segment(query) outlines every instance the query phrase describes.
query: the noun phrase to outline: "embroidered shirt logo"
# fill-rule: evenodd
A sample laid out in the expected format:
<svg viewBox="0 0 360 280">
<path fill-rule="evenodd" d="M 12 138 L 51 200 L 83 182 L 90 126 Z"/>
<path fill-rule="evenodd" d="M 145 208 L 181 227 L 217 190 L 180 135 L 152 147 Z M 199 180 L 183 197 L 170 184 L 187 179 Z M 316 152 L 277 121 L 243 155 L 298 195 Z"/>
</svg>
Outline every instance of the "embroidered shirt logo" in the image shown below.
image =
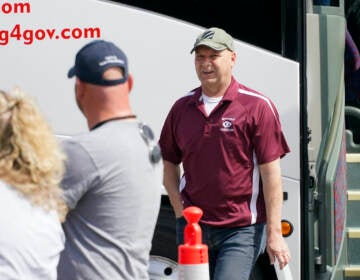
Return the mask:
<svg viewBox="0 0 360 280">
<path fill-rule="evenodd" d="M 223 122 L 223 127 L 226 128 L 226 129 L 231 127 L 232 125 L 232 123 L 230 121 L 226 120 Z"/>
<path fill-rule="evenodd" d="M 233 124 L 234 118 L 222 118 L 222 126 L 220 130 L 226 132 L 230 131 L 234 131 Z"/>
</svg>

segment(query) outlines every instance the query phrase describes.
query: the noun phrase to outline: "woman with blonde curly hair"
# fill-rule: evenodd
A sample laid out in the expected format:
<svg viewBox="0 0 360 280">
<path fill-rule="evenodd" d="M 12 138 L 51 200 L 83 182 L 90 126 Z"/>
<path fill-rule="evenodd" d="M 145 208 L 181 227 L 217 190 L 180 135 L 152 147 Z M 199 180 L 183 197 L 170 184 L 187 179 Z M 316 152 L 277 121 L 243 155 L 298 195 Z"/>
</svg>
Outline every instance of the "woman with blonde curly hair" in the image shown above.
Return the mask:
<svg viewBox="0 0 360 280">
<path fill-rule="evenodd" d="M 10 94 L 0 91 L 0 279 L 57 279 L 56 268 L 60 253 L 64 247 L 64 236 L 61 226 L 61 221 L 65 219 L 66 208 L 61 199 L 61 190 L 59 186 L 64 170 L 64 156 L 60 148 L 59 144 L 50 127 L 30 96 L 17 90 Z"/>
</svg>

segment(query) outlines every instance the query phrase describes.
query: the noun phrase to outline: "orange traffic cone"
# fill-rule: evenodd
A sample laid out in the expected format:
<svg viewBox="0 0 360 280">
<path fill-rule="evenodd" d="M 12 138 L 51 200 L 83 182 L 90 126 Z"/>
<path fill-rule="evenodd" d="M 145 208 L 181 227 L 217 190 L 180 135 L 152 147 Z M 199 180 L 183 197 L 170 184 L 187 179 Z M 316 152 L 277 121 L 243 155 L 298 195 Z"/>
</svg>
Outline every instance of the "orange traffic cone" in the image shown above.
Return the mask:
<svg viewBox="0 0 360 280">
<path fill-rule="evenodd" d="M 209 280 L 208 250 L 207 245 L 202 244 L 202 233 L 201 228 L 198 223 L 203 213 L 201 209 L 197 207 L 192 206 L 187 208 L 183 211 L 184 216 L 188 223 L 184 230 L 184 244 L 178 246 L 178 280 Z"/>
</svg>

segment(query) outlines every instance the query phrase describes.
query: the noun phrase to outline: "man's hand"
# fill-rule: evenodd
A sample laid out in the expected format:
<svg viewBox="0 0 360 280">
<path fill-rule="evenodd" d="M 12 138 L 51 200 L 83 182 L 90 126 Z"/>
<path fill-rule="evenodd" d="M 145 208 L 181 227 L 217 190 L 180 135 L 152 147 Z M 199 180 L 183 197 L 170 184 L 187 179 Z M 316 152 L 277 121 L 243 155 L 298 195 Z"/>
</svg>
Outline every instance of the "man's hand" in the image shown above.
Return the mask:
<svg viewBox="0 0 360 280">
<path fill-rule="evenodd" d="M 267 252 L 269 256 L 270 260 L 270 262 L 272 265 L 276 262 L 274 261 L 277 260 L 279 264 L 280 269 L 282 269 L 290 262 L 291 258 L 290 252 L 287 244 L 282 236 L 278 234 L 268 234 L 267 239 Z"/>
</svg>

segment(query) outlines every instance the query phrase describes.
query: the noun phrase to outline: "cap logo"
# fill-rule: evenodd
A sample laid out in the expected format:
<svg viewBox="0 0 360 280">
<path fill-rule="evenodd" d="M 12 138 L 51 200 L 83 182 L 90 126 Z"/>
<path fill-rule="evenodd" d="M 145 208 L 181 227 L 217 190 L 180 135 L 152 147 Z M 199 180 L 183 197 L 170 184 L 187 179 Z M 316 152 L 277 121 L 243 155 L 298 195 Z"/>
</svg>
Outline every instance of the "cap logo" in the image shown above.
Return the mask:
<svg viewBox="0 0 360 280">
<path fill-rule="evenodd" d="M 207 30 L 209 31 L 204 32 L 201 37 L 201 38 L 198 39 L 198 41 L 205 39 L 212 39 L 215 33 L 215 32 L 211 30 Z"/>
<path fill-rule="evenodd" d="M 115 55 L 111 55 L 113 56 L 106 56 L 103 61 L 99 62 L 99 66 L 103 66 L 107 64 L 114 63 L 119 63 L 124 64 L 124 61 L 120 59 Z"/>
</svg>

